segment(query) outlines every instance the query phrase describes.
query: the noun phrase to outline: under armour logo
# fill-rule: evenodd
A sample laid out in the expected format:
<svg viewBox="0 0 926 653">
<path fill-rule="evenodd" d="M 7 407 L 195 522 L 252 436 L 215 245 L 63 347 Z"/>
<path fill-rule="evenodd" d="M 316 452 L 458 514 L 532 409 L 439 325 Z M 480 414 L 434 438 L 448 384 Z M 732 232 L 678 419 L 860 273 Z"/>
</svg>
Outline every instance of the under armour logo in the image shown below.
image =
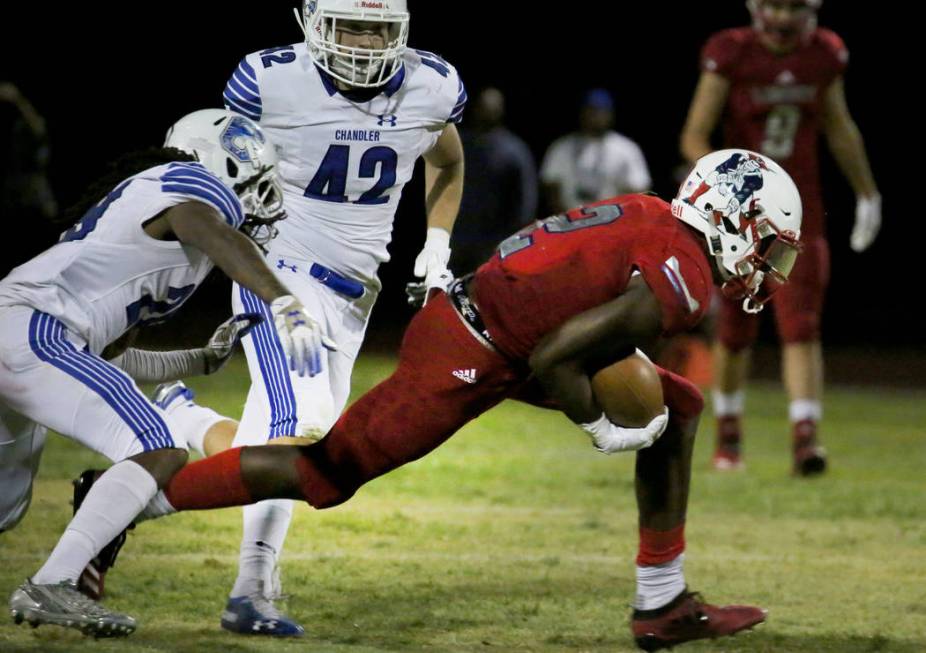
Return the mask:
<svg viewBox="0 0 926 653">
<path fill-rule="evenodd" d="M 453 376 L 469 384 L 474 384 L 476 381 L 476 371 L 473 367 L 469 369 L 457 370 L 452 371 Z"/>
<path fill-rule="evenodd" d="M 282 269 L 286 268 L 296 273 L 298 269 L 296 265 L 287 264 L 283 258 L 280 258 L 277 263 L 277 269 Z"/>
<path fill-rule="evenodd" d="M 397 122 L 397 116 L 394 114 L 379 114 L 378 119 L 378 125 L 383 126 L 387 125 L 391 127 L 395 127 Z"/>
<path fill-rule="evenodd" d="M 276 629 L 278 624 L 277 620 L 272 619 L 270 620 L 255 620 L 252 625 L 252 631 L 258 631 L 267 630 L 272 631 Z"/>
</svg>

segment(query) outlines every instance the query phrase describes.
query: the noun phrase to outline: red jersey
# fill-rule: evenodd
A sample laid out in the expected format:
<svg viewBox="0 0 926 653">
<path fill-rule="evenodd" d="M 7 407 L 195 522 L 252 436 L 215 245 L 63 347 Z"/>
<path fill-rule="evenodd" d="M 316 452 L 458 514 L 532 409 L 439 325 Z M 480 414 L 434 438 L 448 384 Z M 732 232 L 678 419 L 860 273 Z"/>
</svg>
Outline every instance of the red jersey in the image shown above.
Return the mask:
<svg viewBox="0 0 926 653">
<path fill-rule="evenodd" d="M 818 157 L 819 122 L 824 92 L 845 70 L 849 54 L 840 37 L 830 30 L 817 28 L 807 42 L 788 54 L 774 54 L 760 42 L 759 32 L 750 27 L 719 31 L 708 40 L 702 51 L 702 69 L 723 76 L 731 83 L 724 122 L 724 146 L 750 149 L 767 155 L 784 167 L 793 178 L 801 194 L 803 205 L 802 236 L 820 236 L 824 234 L 824 214 L 820 189 Z"/>
<path fill-rule="evenodd" d="M 523 230 L 503 242 L 490 260 L 478 269 L 471 291 L 487 328 L 500 350 L 512 357 L 526 359 L 542 337 L 572 317 L 616 298 L 622 294 L 635 271 L 640 273 L 661 304 L 664 335 L 669 335 L 688 330 L 700 320 L 709 303 L 712 281 L 711 269 L 699 238 L 671 215 L 669 204 L 653 195 L 632 194 L 608 199 L 541 221 L 536 228 Z"/>
</svg>

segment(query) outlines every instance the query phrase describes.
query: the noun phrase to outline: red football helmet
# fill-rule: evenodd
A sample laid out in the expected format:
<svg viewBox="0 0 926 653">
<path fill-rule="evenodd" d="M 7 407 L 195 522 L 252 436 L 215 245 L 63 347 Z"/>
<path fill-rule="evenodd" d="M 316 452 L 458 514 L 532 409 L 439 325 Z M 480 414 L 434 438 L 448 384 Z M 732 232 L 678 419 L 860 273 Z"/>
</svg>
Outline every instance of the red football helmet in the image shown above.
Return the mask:
<svg viewBox="0 0 926 653">
<path fill-rule="evenodd" d="M 752 16 L 754 28 L 761 33 L 768 43 L 776 50 L 787 50 L 792 49 L 805 42 L 817 27 L 817 13 L 823 0 L 747 0 L 747 6 Z"/>
</svg>

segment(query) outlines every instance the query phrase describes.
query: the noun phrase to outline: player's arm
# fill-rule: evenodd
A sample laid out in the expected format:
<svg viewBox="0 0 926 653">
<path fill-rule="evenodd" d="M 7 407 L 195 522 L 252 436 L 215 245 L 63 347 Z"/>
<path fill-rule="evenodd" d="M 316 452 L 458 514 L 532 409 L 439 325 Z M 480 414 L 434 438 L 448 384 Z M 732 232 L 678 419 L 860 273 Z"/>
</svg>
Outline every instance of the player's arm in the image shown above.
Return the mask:
<svg viewBox="0 0 926 653">
<path fill-rule="evenodd" d="M 587 424 L 601 418 L 602 410 L 593 397 L 589 373 L 628 355 L 636 348 L 646 349 L 651 346 L 662 330 L 662 311 L 658 301 L 641 276 L 636 276 L 630 282 L 624 293 L 616 299 L 573 317 L 541 340 L 530 355 L 529 362 L 532 373 L 569 418 L 577 424 Z"/>
<path fill-rule="evenodd" d="M 219 326 L 204 347 L 186 350 L 162 351 L 153 351 L 129 348 L 110 358 L 105 350 L 103 354 L 112 363 L 124 371 L 138 383 L 162 383 L 192 376 L 213 374 L 221 369 L 231 356 L 235 346 L 262 318 L 255 314 L 241 314 L 228 319 Z"/>
<path fill-rule="evenodd" d="M 423 155 L 425 163 L 425 197 L 428 229 L 424 247 L 416 259 L 414 267 L 414 276 L 424 278 L 424 282 L 408 284 L 407 289 L 410 297 L 419 293 L 424 294 L 424 303 L 431 288 L 446 290 L 453 278 L 447 266 L 450 256 L 449 239 L 459 210 L 464 180 L 464 157 L 462 145 L 455 124 L 449 123 L 443 129 L 435 145 Z"/>
<path fill-rule="evenodd" d="M 711 151 L 710 137 L 719 123 L 729 94 L 730 82 L 720 74 L 704 70 L 699 79 L 680 138 L 680 153 L 691 164 Z"/>
<path fill-rule="evenodd" d="M 857 251 L 861 251 L 868 247 L 874 239 L 880 226 L 880 196 L 869 163 L 861 132 L 852 118 L 846 100 L 843 80 L 840 76 L 825 90 L 823 99 L 822 128 L 833 156 L 857 195 L 856 224 L 852 234 L 852 247 Z"/>
<path fill-rule="evenodd" d="M 226 223 L 216 210 L 203 202 L 185 202 L 169 208 L 163 215 L 164 224 L 182 243 L 196 247 L 209 257 L 215 265 L 234 281 L 253 292 L 269 304 L 279 297 L 292 293 L 278 280 L 268 266 L 256 245 L 245 235 Z"/>
<path fill-rule="evenodd" d="M 171 232 L 180 242 L 197 248 L 210 258 L 214 264 L 239 285 L 250 290 L 267 303 L 274 318 L 274 325 L 283 347 L 291 361 L 291 369 L 302 375 L 308 373 L 311 377 L 322 370 L 322 349 L 336 350 L 336 345 L 324 335 L 321 328 L 289 290 L 276 278 L 253 241 L 236 229 L 226 223 L 218 211 L 205 203 L 193 201 L 179 204 L 168 209 L 154 222 L 145 227 L 150 236 L 164 238 Z"/>
<path fill-rule="evenodd" d="M 423 155 L 425 163 L 426 208 L 428 228 L 440 228 L 448 233 L 452 232 L 461 201 L 464 178 L 464 154 L 460 138 L 455 124 L 450 123 L 443 130 L 435 145 Z"/>
</svg>

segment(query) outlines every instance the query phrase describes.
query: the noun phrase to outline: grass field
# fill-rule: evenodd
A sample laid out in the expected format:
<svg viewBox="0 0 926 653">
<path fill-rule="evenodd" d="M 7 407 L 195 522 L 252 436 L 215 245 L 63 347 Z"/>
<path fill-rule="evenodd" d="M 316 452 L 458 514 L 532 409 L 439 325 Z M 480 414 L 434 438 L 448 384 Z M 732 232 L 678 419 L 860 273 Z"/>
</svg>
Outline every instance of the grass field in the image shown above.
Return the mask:
<svg viewBox="0 0 926 653">
<path fill-rule="evenodd" d="M 356 653 L 375 651 L 635 651 L 628 629 L 636 538 L 631 455 L 608 457 L 595 453 L 579 430 L 560 415 L 508 402 L 466 428 L 435 454 L 368 485 L 347 505 L 322 513 L 298 506 L 284 554 L 284 589 L 291 595 L 285 607 L 307 627 L 307 637 L 296 641 L 269 641 L 226 634 L 218 628 L 219 616 L 235 574 L 240 523 L 238 509 L 186 514 L 142 525 L 132 534 L 108 580 L 108 605 L 138 617 L 140 629 L 127 640 L 92 640 L 56 627 L 31 628 L 0 620 L 0 651 L 224 651 L 298 651 Z M 686 645 L 684 651 L 875 652 L 923 653 L 926 641 L 926 393 L 832 388 L 826 402 L 825 442 L 831 454 L 832 472 L 811 481 L 790 478 L 784 399 L 777 386 L 756 386 L 750 394 L 746 472 L 721 475 L 707 470 L 713 429 L 706 415 L 697 447 L 688 528 L 687 575 L 689 584 L 714 602 L 749 602 L 769 609 L 768 624 L 738 638 Z M 40 565 L 69 518 L 70 479 L 99 459 L 57 436 L 47 446 L 30 513 L 17 530 L 0 537 L 0 591 L 4 596 Z M 247 379 L 241 359 L 218 377 L 192 383 L 203 402 L 232 415 L 239 414 Z M 389 372 L 390 359 L 363 356 L 354 379 L 359 393 Z"/>
</svg>

